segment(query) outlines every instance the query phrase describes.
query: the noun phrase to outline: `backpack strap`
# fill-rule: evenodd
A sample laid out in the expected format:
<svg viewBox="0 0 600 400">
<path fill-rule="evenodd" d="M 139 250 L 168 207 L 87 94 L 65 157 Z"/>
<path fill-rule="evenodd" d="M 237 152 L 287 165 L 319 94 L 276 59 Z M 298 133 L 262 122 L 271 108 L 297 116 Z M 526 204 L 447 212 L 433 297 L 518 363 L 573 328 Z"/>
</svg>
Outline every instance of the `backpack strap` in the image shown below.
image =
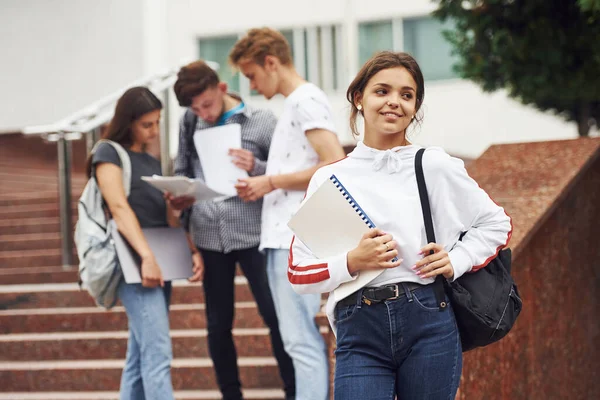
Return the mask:
<svg viewBox="0 0 600 400">
<path fill-rule="evenodd" d="M 120 158 L 122 171 L 122 177 L 124 189 L 126 197 L 128 197 L 130 193 L 131 185 L 131 173 L 132 175 L 131 161 L 129 156 L 127 152 L 121 145 L 116 142 L 110 140 L 104 139 L 100 139 L 94 146 L 91 153 L 93 155 L 97 149 L 99 145 L 103 143 L 107 143 L 111 145 L 115 150 Z"/>
<path fill-rule="evenodd" d="M 198 118 L 191 109 L 187 109 L 183 117 L 183 124 L 185 132 L 185 139 L 187 142 L 186 149 L 187 147 L 187 152 L 186 156 L 187 160 L 188 171 L 186 171 L 186 175 L 191 178 L 194 178 L 194 173 L 193 168 L 192 159 L 198 157 L 193 138 L 196 128 Z"/>
<path fill-rule="evenodd" d="M 415 158 L 415 170 L 420 200 L 428 244 L 436 242 L 429 199 L 422 164 L 422 158 L 426 148 L 422 148 L 417 151 Z M 447 306 L 445 299 L 444 282 L 444 278 L 442 275 L 438 275 L 435 279 L 434 286 L 434 290 L 439 309 L 442 312 Z M 432 250 L 430 254 L 434 254 Z"/>
</svg>

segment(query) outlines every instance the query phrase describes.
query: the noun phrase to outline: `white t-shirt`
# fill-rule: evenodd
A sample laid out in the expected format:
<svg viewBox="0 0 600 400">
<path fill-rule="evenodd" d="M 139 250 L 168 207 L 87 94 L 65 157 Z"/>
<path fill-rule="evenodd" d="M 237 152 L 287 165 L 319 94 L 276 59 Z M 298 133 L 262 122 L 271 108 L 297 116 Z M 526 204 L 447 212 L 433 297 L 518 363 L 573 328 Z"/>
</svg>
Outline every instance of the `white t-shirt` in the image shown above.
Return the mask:
<svg viewBox="0 0 600 400">
<path fill-rule="evenodd" d="M 292 173 L 307 169 L 318 164 L 319 160 L 318 155 L 311 145 L 306 136 L 305 132 L 313 129 L 324 129 L 335 133 L 335 129 L 331 106 L 324 92 L 313 84 L 307 83 L 298 87 L 285 99 L 283 112 L 279 119 L 272 138 L 266 170 L 266 175 L 275 175 Z M 286 224 L 297 210 L 304 197 L 304 191 L 278 189 L 266 195 L 263 202 L 261 240 L 260 248 L 289 249 L 292 237 L 292 233 Z"/>
</svg>

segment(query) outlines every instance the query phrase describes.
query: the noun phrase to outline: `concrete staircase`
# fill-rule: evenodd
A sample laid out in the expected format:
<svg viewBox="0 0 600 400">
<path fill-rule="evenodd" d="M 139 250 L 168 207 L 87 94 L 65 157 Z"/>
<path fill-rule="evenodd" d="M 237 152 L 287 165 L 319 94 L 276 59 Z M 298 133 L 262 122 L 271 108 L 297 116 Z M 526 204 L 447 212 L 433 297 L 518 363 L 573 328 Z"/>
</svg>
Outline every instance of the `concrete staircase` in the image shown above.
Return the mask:
<svg viewBox="0 0 600 400">
<path fill-rule="evenodd" d="M 118 399 L 118 391 L 128 335 L 126 314 L 120 305 L 108 312 L 96 307 L 87 293 L 78 290 L 76 267 L 65 269 L 61 266 L 56 167 L 51 155 L 56 150 L 53 146 L 11 135 L 7 137 L 0 136 L 0 400 L 8 399 L 15 400 Z M 177 399 L 220 399 L 207 347 L 203 292 L 200 284 L 176 282 L 173 291 L 170 319 L 174 356 L 172 375 Z M 241 378 L 246 399 L 283 399 L 282 385 L 272 353 L 267 329 L 261 320 L 245 278 L 239 274 L 236 278 L 236 316 L 234 333 L 238 352 Z M 73 175 L 73 200 L 77 199 L 86 180 L 78 164 Z M 327 331 L 325 318 L 319 318 L 323 333 Z M 76 146 L 74 152 L 84 150 Z"/>
</svg>

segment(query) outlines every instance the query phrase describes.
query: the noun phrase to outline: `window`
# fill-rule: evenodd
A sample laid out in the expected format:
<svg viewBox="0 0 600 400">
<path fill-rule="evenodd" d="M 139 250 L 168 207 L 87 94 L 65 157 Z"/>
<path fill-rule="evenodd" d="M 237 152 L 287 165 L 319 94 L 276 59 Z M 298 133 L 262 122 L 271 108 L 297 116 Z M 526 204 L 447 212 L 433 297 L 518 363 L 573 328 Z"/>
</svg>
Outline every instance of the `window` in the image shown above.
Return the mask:
<svg viewBox="0 0 600 400">
<path fill-rule="evenodd" d="M 451 22 L 442 23 L 430 17 L 422 17 L 424 18 L 407 19 L 403 21 L 404 51 L 413 55 L 421 67 L 425 80 L 431 80 L 450 79 L 457 76 L 452 70 L 452 66 L 455 62 L 455 57 L 451 55 L 451 44 L 443 37 L 442 32 L 453 27 Z"/>
<path fill-rule="evenodd" d="M 358 37 L 359 35 L 359 68 L 377 52 L 384 50 L 392 50 L 395 48 L 394 44 L 393 25 L 391 20 L 389 21 L 384 21 L 364 23 L 359 24 Z"/>
<path fill-rule="evenodd" d="M 230 51 L 236 42 L 238 37 L 237 35 L 220 37 L 204 38 L 199 40 L 199 50 L 200 58 L 216 62 L 219 64 L 219 68 L 218 73 L 221 81 L 228 83 L 230 90 L 234 92 L 239 92 L 240 88 L 240 82 L 237 74 L 229 67 L 228 58 Z"/>
<path fill-rule="evenodd" d="M 279 30 L 286 38 L 290 45 L 295 68 L 302 77 L 327 91 L 338 89 L 338 85 L 342 80 L 339 75 L 341 69 L 339 65 L 342 59 L 341 53 L 341 26 L 335 25 L 327 25 L 325 26 L 317 26 L 284 30 Z M 256 95 L 256 91 L 251 91 L 251 95 Z"/>
<path fill-rule="evenodd" d="M 339 75 L 341 69 L 339 65 L 343 58 L 341 52 L 341 41 L 342 37 L 341 26 L 334 25 L 308 27 L 280 30 L 289 43 L 295 67 L 301 76 L 327 91 L 335 90 L 343 80 Z M 235 35 L 199 39 L 199 50 L 200 58 L 217 62 L 220 66 L 219 76 L 222 81 L 227 82 L 231 90 L 239 93 L 243 96 L 250 95 L 257 95 L 257 92 L 250 90 L 248 80 L 228 66 L 228 55 L 239 36 Z"/>
</svg>

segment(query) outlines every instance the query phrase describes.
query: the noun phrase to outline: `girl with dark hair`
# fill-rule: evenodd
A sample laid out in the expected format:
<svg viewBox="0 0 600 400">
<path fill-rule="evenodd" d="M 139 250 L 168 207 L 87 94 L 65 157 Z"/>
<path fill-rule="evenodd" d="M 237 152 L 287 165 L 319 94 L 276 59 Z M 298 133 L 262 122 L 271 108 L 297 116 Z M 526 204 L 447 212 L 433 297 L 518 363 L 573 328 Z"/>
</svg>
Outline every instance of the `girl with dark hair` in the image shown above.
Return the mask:
<svg viewBox="0 0 600 400">
<path fill-rule="evenodd" d="M 467 272 L 481 268 L 507 243 L 511 235 L 511 220 L 468 175 L 461 160 L 451 157 L 440 148 L 433 147 L 424 152 L 423 164 L 438 243 L 427 243 L 413 161 L 420 146 L 410 144 L 406 136 L 407 128 L 421 119 L 420 112 L 424 97 L 424 80 L 417 62 L 407 53 L 380 52 L 364 65 L 348 89 L 347 98 L 351 105 L 351 128 L 357 136 L 356 118 L 360 115 L 364 122 L 364 138 L 347 158 L 319 169 L 313 176 L 307 191 L 307 198 L 334 173 L 378 228 L 368 230 L 354 249 L 330 258 L 318 259 L 301 241 L 293 240 L 290 252 L 288 278 L 298 293 L 330 292 L 343 283 L 353 280 L 360 271 L 376 269 L 382 271 L 376 278 L 354 293 L 343 299 L 329 293 L 327 313 L 337 339 L 334 399 L 347 400 L 392 399 L 454 399 L 460 380 L 462 364 L 461 343 L 451 304 L 440 311 L 432 283 L 438 274 L 451 281 Z"/>
<path fill-rule="evenodd" d="M 117 103 L 114 115 L 103 138 L 116 142 L 125 148 L 131 160 L 131 190 L 128 198 L 124 192 L 120 159 L 115 149 L 108 143 L 101 144 L 90 159 L 88 173 L 95 175 L 99 188 L 119 231 L 141 258 L 142 284 L 127 284 L 123 279 L 118 288 L 118 296 L 127 313 L 129 330 L 129 336 L 126 360 L 121 379 L 120 398 L 125 399 L 167 400 L 174 399 L 170 371 L 172 352 L 169 330 L 168 309 L 171 287 L 169 282 L 164 282 L 155 258 L 144 236 L 142 228 L 155 227 L 178 226 L 178 216 L 168 208 L 161 192 L 142 180 L 141 176 L 161 175 L 161 163 L 146 151 L 147 145 L 158 137 L 162 105 L 159 99 L 146 87 L 135 87 L 126 91 Z M 194 275 L 190 280 L 200 280 L 203 272 L 202 258 L 195 246 L 190 245 L 194 263 Z"/>
</svg>

